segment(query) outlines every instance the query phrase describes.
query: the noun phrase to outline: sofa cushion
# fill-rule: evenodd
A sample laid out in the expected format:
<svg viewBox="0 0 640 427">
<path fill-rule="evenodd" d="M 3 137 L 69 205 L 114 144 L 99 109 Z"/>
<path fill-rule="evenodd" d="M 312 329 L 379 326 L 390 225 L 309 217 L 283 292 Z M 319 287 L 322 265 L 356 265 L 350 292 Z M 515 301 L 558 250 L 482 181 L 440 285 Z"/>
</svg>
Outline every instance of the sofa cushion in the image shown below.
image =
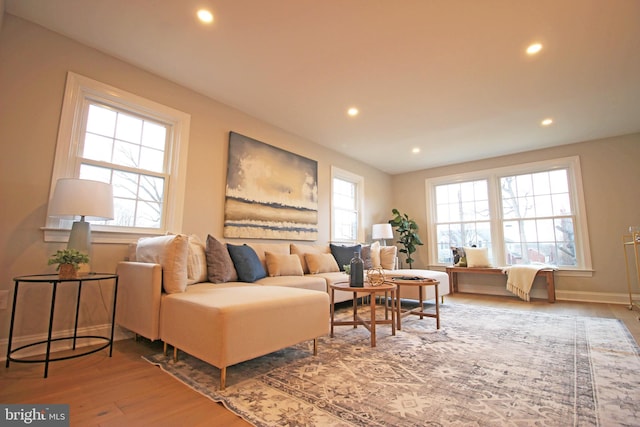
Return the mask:
<svg viewBox="0 0 640 427">
<path fill-rule="evenodd" d="M 311 275 L 312 274 L 324 273 L 333 272 L 339 272 L 340 270 L 336 260 L 333 255 L 329 253 L 325 254 L 318 254 L 308 253 L 304 255 Z"/>
<path fill-rule="evenodd" d="M 354 257 L 355 252 L 361 253 L 361 245 L 347 246 L 342 246 L 330 244 L 330 249 L 339 267 L 340 271 L 344 271 L 344 266 L 350 264 L 350 260 Z"/>
<path fill-rule="evenodd" d="M 310 253 L 315 254 L 330 253 L 329 245 L 296 244 L 292 243 L 290 246 L 290 253 L 295 254 L 299 257 L 303 270 L 304 274 L 309 274 L 310 272 L 305 258 L 305 254 Z"/>
<path fill-rule="evenodd" d="M 205 246 L 197 236 L 193 235 L 188 235 L 188 243 L 189 241 L 188 250 L 187 273 L 187 284 L 190 285 L 197 283 L 208 281 L 208 270 L 205 250 Z"/>
<path fill-rule="evenodd" d="M 237 245 L 227 244 L 229 254 L 233 262 L 238 275 L 238 279 L 243 282 L 254 282 L 259 279 L 266 277 L 266 272 L 254 249 L 247 245 Z"/>
<path fill-rule="evenodd" d="M 217 240 L 214 236 L 208 235 L 206 245 L 206 249 L 207 277 L 209 282 L 216 283 L 222 283 L 232 281 L 236 281 L 238 277 L 234 264 L 230 256 L 226 245 Z"/>
<path fill-rule="evenodd" d="M 380 266 L 384 269 L 393 269 L 396 267 L 397 247 L 395 246 L 384 246 L 380 248 Z"/>
<path fill-rule="evenodd" d="M 258 257 L 265 271 L 267 271 L 266 256 L 266 252 L 270 252 L 276 254 L 290 254 L 290 248 L 288 243 L 259 243 L 251 242 L 246 244 L 253 249 Z"/>
<path fill-rule="evenodd" d="M 294 254 L 278 254 L 270 252 L 265 252 L 268 276 L 272 277 L 281 276 L 303 276 L 303 272 L 299 257 Z"/>
<path fill-rule="evenodd" d="M 166 293 L 177 293 L 184 292 L 187 286 L 188 279 L 187 274 L 188 244 L 188 237 L 184 235 L 166 235 L 139 239 L 136 249 L 136 258 L 138 262 L 145 262 L 156 263 L 162 265 L 163 273 L 163 288 Z"/>
</svg>

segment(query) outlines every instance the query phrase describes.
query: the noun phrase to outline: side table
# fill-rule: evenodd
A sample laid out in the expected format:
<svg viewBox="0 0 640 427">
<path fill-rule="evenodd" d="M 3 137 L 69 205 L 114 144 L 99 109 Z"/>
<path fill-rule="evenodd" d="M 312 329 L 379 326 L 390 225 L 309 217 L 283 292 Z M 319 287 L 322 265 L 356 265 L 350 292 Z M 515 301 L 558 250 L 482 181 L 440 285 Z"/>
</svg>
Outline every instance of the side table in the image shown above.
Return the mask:
<svg viewBox="0 0 640 427">
<path fill-rule="evenodd" d="M 91 273 L 71 279 L 62 279 L 56 274 L 31 275 L 15 277 L 14 292 L 7 351 L 6 365 L 8 369 L 11 361 L 22 363 L 44 363 L 44 378 L 48 377 L 49 362 L 71 359 L 97 352 L 109 346 L 109 357 L 112 357 L 118 283 L 118 275 L 107 273 Z M 52 292 L 49 317 L 49 322 L 47 339 L 21 346 L 13 350 L 12 345 L 13 333 L 19 288 L 21 283 L 24 285 L 38 283 L 49 283 L 52 288 Z M 82 287 L 85 282 L 96 282 L 102 280 L 114 280 L 114 289 L 110 337 L 88 335 L 77 335 L 78 321 Z M 59 284 L 73 282 L 78 283 L 74 330 L 73 336 L 52 338 L 52 328 L 53 324 L 57 289 Z M 97 348 L 68 356 L 51 358 L 51 343 L 54 341 L 73 340 L 73 351 L 76 347 L 76 341 L 80 338 L 91 338 L 105 341 L 105 343 Z M 12 355 L 21 350 L 46 343 L 46 351 L 44 359 L 21 359 Z"/>
<path fill-rule="evenodd" d="M 391 283 L 385 283 L 378 286 L 373 286 L 367 283 L 362 287 L 351 287 L 348 282 L 343 282 L 339 283 L 332 283 L 330 286 L 331 308 L 331 329 L 330 336 L 334 337 L 334 325 L 353 325 L 355 329 L 359 325 L 363 326 L 371 333 L 371 347 L 376 347 L 376 325 L 381 324 L 390 324 L 392 328 L 392 335 L 395 335 L 395 307 L 391 306 L 391 319 L 388 319 L 388 307 L 386 303 L 387 299 L 390 293 L 392 304 L 396 302 L 396 285 Z M 338 321 L 334 320 L 335 306 L 335 300 L 334 296 L 336 291 L 349 291 L 353 292 L 353 320 L 345 321 Z M 359 316 L 357 312 L 357 305 L 358 293 L 365 293 L 369 294 L 371 312 L 369 319 L 364 319 Z M 385 298 L 385 319 L 376 319 L 376 294 L 383 294 Z"/>
<path fill-rule="evenodd" d="M 397 300 L 396 304 L 397 310 L 397 329 L 401 331 L 401 318 L 410 314 L 419 315 L 421 320 L 424 317 L 428 317 L 435 318 L 437 329 L 440 329 L 439 304 L 439 281 L 427 278 L 417 279 L 408 279 L 399 277 L 397 278 L 393 278 L 385 282 L 397 285 Z M 413 309 L 403 311 L 401 307 L 401 291 L 403 286 L 419 286 L 419 306 Z M 435 296 L 435 314 L 424 311 L 424 286 L 434 286 Z"/>
</svg>

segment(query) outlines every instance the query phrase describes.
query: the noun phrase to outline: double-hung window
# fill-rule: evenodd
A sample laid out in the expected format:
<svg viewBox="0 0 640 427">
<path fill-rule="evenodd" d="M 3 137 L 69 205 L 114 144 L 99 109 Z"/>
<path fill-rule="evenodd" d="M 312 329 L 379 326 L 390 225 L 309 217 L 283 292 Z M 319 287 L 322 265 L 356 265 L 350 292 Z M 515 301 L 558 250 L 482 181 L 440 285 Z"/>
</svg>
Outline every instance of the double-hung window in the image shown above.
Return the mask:
<svg viewBox="0 0 640 427">
<path fill-rule="evenodd" d="M 350 243 L 355 243 L 362 240 L 362 231 L 361 222 L 363 202 L 364 185 L 362 177 L 340 169 L 332 167 L 332 190 L 331 241 L 335 242 Z"/>
<path fill-rule="evenodd" d="M 51 191 L 51 196 L 58 178 L 74 178 L 95 180 L 113 184 L 115 219 L 107 221 L 91 221 L 97 241 L 117 241 L 131 239 L 132 234 L 161 234 L 171 230 L 179 230 L 181 225 L 190 116 L 186 114 L 126 92 L 69 72 L 62 112 Z M 70 226 L 70 221 L 48 217 L 45 240 L 61 241 L 65 239 L 63 230 Z"/>
<path fill-rule="evenodd" d="M 494 265 L 507 265 L 541 263 L 554 265 L 564 270 L 591 270 L 591 265 L 586 218 L 578 157 L 559 159 L 427 180 L 428 219 L 432 237 L 431 264 L 448 265 L 453 263 L 451 247 L 469 246 L 487 247 Z"/>
</svg>

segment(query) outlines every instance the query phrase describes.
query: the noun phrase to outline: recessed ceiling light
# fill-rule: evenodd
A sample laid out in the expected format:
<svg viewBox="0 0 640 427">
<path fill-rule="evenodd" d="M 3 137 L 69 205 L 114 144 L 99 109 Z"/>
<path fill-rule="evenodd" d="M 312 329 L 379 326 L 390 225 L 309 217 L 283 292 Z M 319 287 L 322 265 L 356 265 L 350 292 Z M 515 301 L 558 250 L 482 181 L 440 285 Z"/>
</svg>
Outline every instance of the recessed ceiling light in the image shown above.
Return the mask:
<svg viewBox="0 0 640 427">
<path fill-rule="evenodd" d="M 539 53 L 542 49 L 542 44 L 538 43 L 533 43 L 527 47 L 526 52 L 529 55 L 533 55 Z"/>
<path fill-rule="evenodd" d="M 548 126 L 552 124 L 553 123 L 553 119 L 549 118 L 547 118 L 541 121 L 541 123 L 542 126 Z"/>
<path fill-rule="evenodd" d="M 353 107 L 352 107 L 348 109 L 347 114 L 352 117 L 357 116 L 359 114 L 359 110 L 357 108 Z"/>
<path fill-rule="evenodd" d="M 197 13 L 198 18 L 201 22 L 205 23 L 209 23 L 213 22 L 213 14 L 209 11 L 205 9 L 199 9 Z"/>
<path fill-rule="evenodd" d="M 420 149 L 420 148 L 416 147 L 412 149 L 412 153 L 417 154 L 418 152 L 419 154 L 421 150 Z"/>
</svg>

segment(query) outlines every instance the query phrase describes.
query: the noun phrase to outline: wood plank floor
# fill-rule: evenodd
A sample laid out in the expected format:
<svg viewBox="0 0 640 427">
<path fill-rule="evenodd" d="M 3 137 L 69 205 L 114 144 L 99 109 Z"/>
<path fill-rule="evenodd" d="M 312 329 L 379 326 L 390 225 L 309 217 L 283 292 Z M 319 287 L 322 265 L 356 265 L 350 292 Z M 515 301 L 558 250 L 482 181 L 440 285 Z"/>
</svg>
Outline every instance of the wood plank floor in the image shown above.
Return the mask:
<svg viewBox="0 0 640 427">
<path fill-rule="evenodd" d="M 46 404 L 61 403 L 70 404 L 71 426 L 223 426 L 248 426 L 249 424 L 227 410 L 222 405 L 213 402 L 141 359 L 141 355 L 162 351 L 162 343 L 156 342 L 126 340 L 115 343 L 113 357 L 109 358 L 106 350 L 85 357 L 52 363 L 49 368 L 49 379 L 42 379 L 43 365 L 14 363 L 7 369 L 3 362 L 0 371 L 0 402 L 6 404 L 17 403 Z M 499 307 L 520 310 L 621 319 L 634 337 L 640 343 L 640 324 L 638 311 L 629 311 L 626 306 L 618 305 L 566 302 L 559 301 L 552 305 L 544 300 L 537 300 L 527 303 L 511 297 L 464 294 L 445 296 L 445 303 L 451 302 Z"/>
</svg>

